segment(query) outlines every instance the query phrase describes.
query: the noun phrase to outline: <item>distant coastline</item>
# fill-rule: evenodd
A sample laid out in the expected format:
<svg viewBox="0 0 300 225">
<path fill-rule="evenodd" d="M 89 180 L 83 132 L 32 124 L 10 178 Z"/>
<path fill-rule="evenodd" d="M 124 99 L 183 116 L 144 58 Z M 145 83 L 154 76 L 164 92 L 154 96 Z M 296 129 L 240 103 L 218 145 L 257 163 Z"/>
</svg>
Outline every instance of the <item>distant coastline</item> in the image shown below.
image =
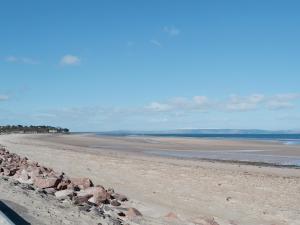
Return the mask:
<svg viewBox="0 0 300 225">
<path fill-rule="evenodd" d="M 49 126 L 42 125 L 38 126 L 34 126 L 12 125 L 8 125 L 4 126 L 0 126 L 0 134 L 22 133 L 69 133 L 69 129 L 65 128 Z"/>
<path fill-rule="evenodd" d="M 191 130 L 186 130 L 185 132 L 179 131 L 149 132 L 116 131 L 106 132 L 89 132 L 95 134 L 99 136 L 118 136 L 122 137 L 129 136 L 144 136 L 161 137 L 165 137 L 198 138 L 220 139 L 237 140 L 252 140 L 273 141 L 277 141 L 289 145 L 296 145 L 300 144 L 300 133 L 293 132 L 275 131 L 269 131 L 271 132 L 266 131 L 252 130 L 253 131 L 247 130 L 240 130 L 235 133 L 231 130 L 227 130 L 228 131 L 226 134 L 226 130 L 198 130 L 195 133 Z"/>
</svg>

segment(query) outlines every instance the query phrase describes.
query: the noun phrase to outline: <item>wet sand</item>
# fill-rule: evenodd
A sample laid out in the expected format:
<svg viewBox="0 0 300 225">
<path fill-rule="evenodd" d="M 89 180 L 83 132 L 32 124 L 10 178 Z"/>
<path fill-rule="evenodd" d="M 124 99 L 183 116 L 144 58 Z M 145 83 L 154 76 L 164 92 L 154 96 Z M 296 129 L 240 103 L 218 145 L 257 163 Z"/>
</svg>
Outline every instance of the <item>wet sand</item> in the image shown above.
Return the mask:
<svg viewBox="0 0 300 225">
<path fill-rule="evenodd" d="M 267 154 L 292 157 L 300 157 L 300 151 L 299 146 L 289 146 L 274 142 L 248 141 L 233 141 L 184 138 L 130 137 L 97 137 L 82 135 L 2 135 L 0 139 L 0 144 L 6 145 L 11 151 L 40 162 L 57 170 L 61 170 L 73 176 L 87 176 L 107 187 L 112 186 L 118 191 L 128 195 L 140 210 L 150 220 L 149 224 L 165 224 L 165 215 L 170 212 L 174 212 L 178 218 L 173 220 L 182 224 L 242 224 L 251 225 L 256 224 L 299 225 L 300 217 L 300 169 L 280 168 L 196 160 L 171 158 L 146 153 L 151 150 L 170 151 L 187 151 L 191 150 L 204 151 L 217 151 L 228 150 L 232 151 L 251 150 L 259 150 L 254 154 Z"/>
</svg>

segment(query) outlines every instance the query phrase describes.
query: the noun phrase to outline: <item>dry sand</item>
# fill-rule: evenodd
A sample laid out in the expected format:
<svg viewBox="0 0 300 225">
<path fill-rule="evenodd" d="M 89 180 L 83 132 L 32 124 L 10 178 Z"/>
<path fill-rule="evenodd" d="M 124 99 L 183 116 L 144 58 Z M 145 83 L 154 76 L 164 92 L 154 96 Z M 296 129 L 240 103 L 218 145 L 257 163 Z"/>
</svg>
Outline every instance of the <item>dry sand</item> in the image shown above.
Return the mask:
<svg viewBox="0 0 300 225">
<path fill-rule="evenodd" d="M 274 142 L 240 141 L 233 141 L 180 138 L 140 137 L 97 137 L 82 135 L 1 135 L 0 144 L 7 146 L 10 151 L 37 161 L 56 170 L 61 170 L 74 177 L 88 176 L 96 183 L 102 184 L 106 187 L 113 187 L 119 192 L 126 194 L 134 205 L 144 214 L 148 224 L 166 224 L 170 223 L 185 224 L 205 224 L 258 225 L 262 224 L 271 225 L 300 225 L 300 170 L 296 169 L 267 167 L 195 160 L 187 160 L 146 155 L 142 151 L 159 149 L 163 150 L 224 150 L 258 149 L 266 151 L 270 154 L 285 154 L 291 156 L 300 156 L 300 146 L 287 146 Z M 164 216 L 171 211 L 179 218 L 168 219 Z"/>
</svg>

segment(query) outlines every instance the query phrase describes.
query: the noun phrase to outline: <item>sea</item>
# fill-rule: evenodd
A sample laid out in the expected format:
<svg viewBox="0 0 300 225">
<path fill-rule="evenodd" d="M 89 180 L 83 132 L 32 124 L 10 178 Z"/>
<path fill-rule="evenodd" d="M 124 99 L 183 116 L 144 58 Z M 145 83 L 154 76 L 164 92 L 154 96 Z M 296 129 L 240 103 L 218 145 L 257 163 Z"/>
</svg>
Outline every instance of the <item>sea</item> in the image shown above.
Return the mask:
<svg viewBox="0 0 300 225">
<path fill-rule="evenodd" d="M 151 133 L 135 132 L 137 133 L 129 132 L 96 132 L 95 134 L 99 135 L 100 136 L 106 135 L 113 136 L 143 136 L 166 137 L 174 137 L 201 138 L 219 139 L 238 140 L 251 140 L 274 141 L 278 141 L 284 143 L 282 144 L 291 145 L 300 145 L 300 133 L 285 133 L 279 134 L 281 133 L 271 134 L 257 134 L 253 133 L 249 134 L 238 134 L 206 133 L 200 133 L 202 134 L 194 133 Z"/>
<path fill-rule="evenodd" d="M 226 149 L 212 150 L 199 149 L 181 150 L 176 150 L 170 149 L 166 150 L 154 149 L 141 149 L 141 152 L 147 155 L 152 155 L 164 157 L 171 157 L 198 160 L 216 160 L 232 162 L 249 163 L 253 163 L 263 165 L 267 165 L 300 168 L 300 134 L 290 133 L 262 134 L 254 133 L 240 134 L 203 133 L 161 133 L 125 132 L 97 132 L 93 133 L 99 136 L 140 137 L 171 137 L 217 139 L 230 140 L 242 140 L 265 141 L 276 142 L 282 144 L 282 150 L 280 150 L 280 154 L 275 154 L 271 151 L 266 151 L 259 149 L 250 149 L 230 150 Z M 285 154 L 285 150 L 284 146 L 294 146 L 293 150 L 298 151 L 294 154 Z M 92 146 L 96 148 L 98 146 Z"/>
</svg>

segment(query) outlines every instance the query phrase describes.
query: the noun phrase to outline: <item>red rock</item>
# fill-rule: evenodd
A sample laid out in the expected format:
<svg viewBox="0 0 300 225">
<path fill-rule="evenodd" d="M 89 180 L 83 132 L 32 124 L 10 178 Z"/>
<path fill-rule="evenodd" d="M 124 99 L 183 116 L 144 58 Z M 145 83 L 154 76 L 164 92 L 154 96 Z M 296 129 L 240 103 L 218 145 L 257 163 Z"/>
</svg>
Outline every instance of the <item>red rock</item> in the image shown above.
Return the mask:
<svg viewBox="0 0 300 225">
<path fill-rule="evenodd" d="M 76 186 L 72 183 L 71 183 L 67 185 L 67 189 L 71 189 L 74 190 Z"/>
<path fill-rule="evenodd" d="M 33 167 L 35 168 L 31 168 L 33 169 L 28 173 L 30 177 L 34 177 L 32 178 L 37 177 L 41 176 L 42 173 L 40 168 L 38 167 Z"/>
<path fill-rule="evenodd" d="M 48 178 L 36 177 L 34 180 L 34 185 L 38 187 L 39 188 L 54 188 L 58 185 L 59 181 L 59 179 L 55 178 Z"/>
<path fill-rule="evenodd" d="M 100 194 L 104 192 L 106 192 L 107 193 L 105 189 L 101 186 L 98 186 L 94 187 L 89 187 L 85 189 L 78 192 L 77 195 L 81 196 L 79 195 L 83 194 L 84 195 L 89 194 L 94 195 L 100 193 Z"/>
<path fill-rule="evenodd" d="M 110 195 L 113 195 L 115 193 L 113 188 L 108 188 L 107 191 Z"/>
<path fill-rule="evenodd" d="M 110 200 L 110 196 L 105 189 L 101 186 L 97 186 L 95 187 L 89 187 L 85 189 L 78 192 L 77 191 L 77 196 L 82 197 L 89 195 L 91 195 L 89 202 L 99 205 L 101 203 L 103 203 L 106 202 L 109 198 Z"/>
<path fill-rule="evenodd" d="M 99 204 L 104 203 L 110 198 L 110 195 L 104 190 L 105 191 L 95 193 L 88 201 L 97 205 L 101 205 Z"/>
<path fill-rule="evenodd" d="M 133 208 L 128 208 L 128 210 L 126 214 L 129 219 L 133 219 L 137 217 L 141 217 L 142 215 L 137 209 Z"/>
<path fill-rule="evenodd" d="M 76 187 L 76 185 L 81 189 L 85 189 L 89 187 L 92 187 L 93 185 L 92 181 L 88 178 L 71 178 L 71 183 L 73 183 Z"/>
<path fill-rule="evenodd" d="M 175 213 L 171 212 L 169 212 L 165 217 L 169 219 L 178 219 L 177 215 Z"/>
</svg>

